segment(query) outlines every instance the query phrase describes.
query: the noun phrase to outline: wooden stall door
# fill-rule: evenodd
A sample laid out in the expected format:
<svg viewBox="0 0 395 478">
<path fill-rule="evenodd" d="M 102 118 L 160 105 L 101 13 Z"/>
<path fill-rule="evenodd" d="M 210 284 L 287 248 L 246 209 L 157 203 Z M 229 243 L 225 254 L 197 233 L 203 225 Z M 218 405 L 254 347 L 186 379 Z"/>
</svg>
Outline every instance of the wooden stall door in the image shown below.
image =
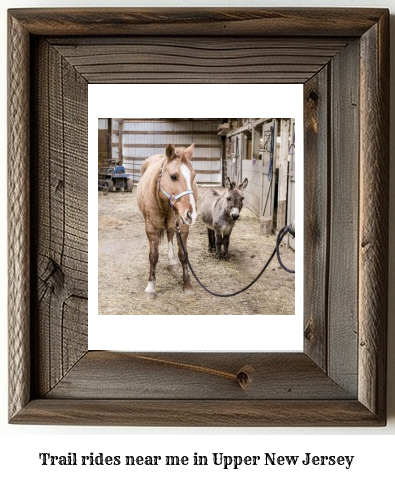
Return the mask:
<svg viewBox="0 0 395 478">
<path fill-rule="evenodd" d="M 271 234 L 273 227 L 274 204 L 275 190 L 275 178 L 276 154 L 277 120 L 273 120 L 263 124 L 262 133 L 263 140 L 262 169 L 262 188 L 260 212 L 261 220 L 261 231 L 265 234 Z"/>
<path fill-rule="evenodd" d="M 290 141 L 289 155 L 288 186 L 288 194 L 287 217 L 287 224 L 291 224 L 295 219 L 295 202 L 296 198 L 295 175 L 295 120 L 293 119 L 291 120 Z M 288 245 L 295 251 L 295 238 L 288 234 Z"/>
</svg>

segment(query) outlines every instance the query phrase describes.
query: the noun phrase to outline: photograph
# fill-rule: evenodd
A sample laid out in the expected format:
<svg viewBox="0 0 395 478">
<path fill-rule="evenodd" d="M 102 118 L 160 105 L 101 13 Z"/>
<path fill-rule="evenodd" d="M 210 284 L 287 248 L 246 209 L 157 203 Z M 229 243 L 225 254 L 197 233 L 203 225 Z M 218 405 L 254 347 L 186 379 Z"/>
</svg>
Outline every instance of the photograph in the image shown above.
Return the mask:
<svg viewBox="0 0 395 478">
<path fill-rule="evenodd" d="M 98 118 L 98 315 L 252 315 L 295 315 L 295 118 Z"/>
</svg>

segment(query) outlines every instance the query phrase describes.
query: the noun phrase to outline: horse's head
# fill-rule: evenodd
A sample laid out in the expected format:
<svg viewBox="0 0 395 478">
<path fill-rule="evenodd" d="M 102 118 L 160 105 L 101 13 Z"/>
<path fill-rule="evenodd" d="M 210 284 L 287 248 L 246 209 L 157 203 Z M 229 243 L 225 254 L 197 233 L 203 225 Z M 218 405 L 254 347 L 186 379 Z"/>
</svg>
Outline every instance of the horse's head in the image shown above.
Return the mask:
<svg viewBox="0 0 395 478">
<path fill-rule="evenodd" d="M 160 189 L 166 196 L 170 195 L 173 206 L 177 214 L 182 222 L 187 225 L 192 225 L 196 221 L 197 215 L 197 189 L 195 181 L 195 172 L 192 165 L 191 160 L 194 150 L 194 143 L 186 149 L 180 148 L 175 148 L 173 144 L 168 144 L 165 151 L 166 158 L 163 165 L 162 174 L 160 181 Z"/>
<path fill-rule="evenodd" d="M 244 189 L 247 187 L 248 181 L 247 177 L 238 187 L 227 177 L 225 182 L 226 190 L 225 194 L 226 202 L 226 208 L 228 213 L 232 218 L 233 220 L 237 220 L 239 218 L 240 212 L 243 206 L 244 194 Z"/>
</svg>

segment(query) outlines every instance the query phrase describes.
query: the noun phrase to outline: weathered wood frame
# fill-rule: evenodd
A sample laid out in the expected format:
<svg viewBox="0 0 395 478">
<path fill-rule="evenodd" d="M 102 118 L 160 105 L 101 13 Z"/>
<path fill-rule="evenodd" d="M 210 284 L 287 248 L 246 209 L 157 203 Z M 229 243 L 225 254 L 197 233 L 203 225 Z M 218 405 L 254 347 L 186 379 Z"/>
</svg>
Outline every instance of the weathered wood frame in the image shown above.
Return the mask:
<svg viewBox="0 0 395 478">
<path fill-rule="evenodd" d="M 386 348 L 389 144 L 389 13 L 380 9 L 25 9 L 9 11 L 9 174 L 13 177 L 9 193 L 9 422 L 29 424 L 227 426 L 383 426 L 386 422 Z M 87 350 L 87 207 L 76 208 L 74 196 L 82 203 L 85 196 L 73 181 L 79 175 L 87 178 L 87 83 L 92 82 L 304 82 L 305 99 L 305 348 L 303 353 L 151 354 L 119 353 Z M 115 53 L 97 67 L 101 45 L 127 43 L 127 62 Z M 163 41 L 175 56 L 164 69 L 154 47 Z M 72 51 L 89 53 L 93 66 L 82 71 Z M 265 47 L 276 48 L 276 59 L 263 59 Z M 224 42 L 232 49 L 232 62 L 220 63 L 227 53 Z M 336 50 L 323 56 L 323 42 Z M 136 49 L 141 49 L 139 61 L 133 62 Z"/>
</svg>

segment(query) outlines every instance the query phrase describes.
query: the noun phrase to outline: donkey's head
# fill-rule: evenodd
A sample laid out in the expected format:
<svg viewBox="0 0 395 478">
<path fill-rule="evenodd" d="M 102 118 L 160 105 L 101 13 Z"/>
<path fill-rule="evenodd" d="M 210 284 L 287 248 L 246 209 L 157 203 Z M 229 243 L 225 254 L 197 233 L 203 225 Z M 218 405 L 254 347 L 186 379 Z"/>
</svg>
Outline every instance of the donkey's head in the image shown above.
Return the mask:
<svg viewBox="0 0 395 478">
<path fill-rule="evenodd" d="M 226 190 L 224 196 L 226 200 L 226 208 L 228 213 L 234 221 L 239 218 L 240 212 L 243 206 L 244 194 L 244 190 L 247 186 L 248 182 L 247 177 L 237 188 L 234 182 L 233 182 L 227 177 L 225 181 Z"/>
<path fill-rule="evenodd" d="M 191 160 L 194 150 L 194 144 L 185 149 L 181 148 L 175 148 L 173 144 L 168 144 L 165 150 L 165 154 L 166 158 L 163 167 L 161 182 L 161 189 L 166 196 L 170 194 L 173 206 L 182 222 L 187 225 L 192 225 L 196 221 L 197 213 L 197 190 L 195 180 L 195 172 L 192 165 Z"/>
</svg>

